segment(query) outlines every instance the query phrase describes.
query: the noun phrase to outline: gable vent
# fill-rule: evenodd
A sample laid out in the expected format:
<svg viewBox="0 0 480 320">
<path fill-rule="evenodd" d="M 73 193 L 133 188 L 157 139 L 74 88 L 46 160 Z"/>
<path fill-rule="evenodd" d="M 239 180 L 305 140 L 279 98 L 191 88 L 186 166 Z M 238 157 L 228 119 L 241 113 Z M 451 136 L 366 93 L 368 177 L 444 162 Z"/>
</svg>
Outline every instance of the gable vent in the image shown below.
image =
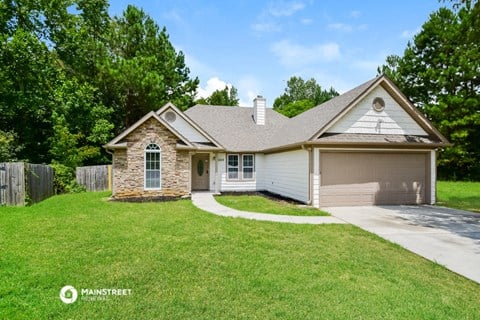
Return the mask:
<svg viewBox="0 0 480 320">
<path fill-rule="evenodd" d="M 380 112 L 384 110 L 385 108 L 385 104 L 384 100 L 380 97 L 375 97 L 372 104 L 372 108 L 377 112 Z"/>
<path fill-rule="evenodd" d="M 176 119 L 176 115 L 173 111 L 169 111 L 167 112 L 166 112 L 164 117 L 167 122 L 171 123 L 175 121 Z"/>
</svg>

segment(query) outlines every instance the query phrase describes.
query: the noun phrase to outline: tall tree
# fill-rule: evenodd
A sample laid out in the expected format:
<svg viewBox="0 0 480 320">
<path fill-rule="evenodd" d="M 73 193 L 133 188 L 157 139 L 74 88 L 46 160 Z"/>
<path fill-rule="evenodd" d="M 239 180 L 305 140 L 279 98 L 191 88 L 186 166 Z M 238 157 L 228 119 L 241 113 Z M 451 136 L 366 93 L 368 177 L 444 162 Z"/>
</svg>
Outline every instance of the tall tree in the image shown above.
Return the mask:
<svg viewBox="0 0 480 320">
<path fill-rule="evenodd" d="M 221 90 L 215 90 L 209 97 L 205 98 L 201 98 L 195 101 L 195 103 L 200 104 L 214 105 L 221 106 L 238 106 L 239 102 L 238 94 L 237 93 L 237 89 L 233 86 L 229 87 L 225 85 L 225 88 Z"/>
<path fill-rule="evenodd" d="M 132 6 L 127 7 L 122 17 L 111 18 L 108 14 L 108 0 L 0 0 L 0 95 L 0 157 L 4 160 L 20 159 L 33 162 L 53 162 L 71 168 L 80 164 L 101 163 L 108 160 L 100 147 L 111 138 L 115 128 L 117 133 L 137 120 L 145 113 L 158 108 L 168 101 L 172 101 L 182 108 L 191 107 L 199 79 L 190 79 L 183 53 L 175 51 L 165 29 L 160 29 L 156 23 L 142 11 Z"/>
<path fill-rule="evenodd" d="M 105 58 L 107 54 L 106 45 L 105 46 L 111 20 L 108 14 L 108 4 L 107 0 L 77 0 L 75 3 L 75 13 L 69 13 L 66 6 L 58 7 L 53 10 L 46 11 L 47 16 L 46 21 L 50 34 L 50 38 L 54 45 L 54 50 L 66 72 L 70 75 L 94 84 L 97 82 L 98 66 Z M 59 0 L 64 2 L 68 5 L 74 5 L 66 0 Z"/>
<path fill-rule="evenodd" d="M 129 4 L 122 17 L 115 17 L 112 21 L 108 44 L 109 57 L 101 63 L 102 91 L 105 95 L 105 104 L 113 107 L 117 116 L 124 119 L 117 118 L 115 122 L 123 124 L 118 129 L 127 128 L 149 111 L 157 109 L 170 100 L 182 110 L 192 106 L 195 93 L 199 80 L 189 78 L 189 70 L 185 63 L 185 58 L 182 52 L 177 52 L 170 42 L 169 37 L 165 28 L 161 29 L 144 11 Z"/>
<path fill-rule="evenodd" d="M 317 84 L 316 80 L 312 78 L 306 81 L 300 77 L 292 76 L 287 82 L 287 86 L 281 96 L 275 99 L 273 106 L 273 109 L 280 113 L 281 113 L 288 117 L 293 117 L 338 95 L 338 92 L 332 87 L 328 90 L 323 90 L 319 84 Z"/>
<path fill-rule="evenodd" d="M 34 33 L 38 38 L 43 34 L 42 11 L 42 6 L 39 1 L 31 0 L 5 0 L 0 2 L 0 32 L 5 35 L 12 35 L 19 29 L 29 33 Z"/>
<path fill-rule="evenodd" d="M 385 73 L 393 79 L 401 89 L 413 102 L 454 145 L 445 149 L 439 156 L 439 175 L 447 178 L 470 179 L 480 179 L 480 110 L 480 34 L 476 28 L 480 6 L 478 2 L 466 1 L 466 5 L 460 5 L 456 10 L 442 8 L 432 14 L 429 19 L 405 50 L 403 56 L 388 56 L 387 64 L 379 68 L 379 72 Z"/>
<path fill-rule="evenodd" d="M 57 83 L 58 70 L 56 64 L 45 43 L 39 40 L 35 34 L 20 28 L 9 34 L 0 35 L 0 80 L 1 84 L 0 89 L 0 129 L 13 133 L 17 137 L 16 141 L 21 149 L 17 154 L 18 158 L 40 163 L 49 161 L 48 151 L 49 147 L 48 138 L 52 133 L 51 113 L 55 105 L 53 101 L 54 89 Z"/>
<path fill-rule="evenodd" d="M 17 154 L 21 148 L 17 142 L 18 136 L 13 132 L 7 132 L 0 130 L 0 162 L 14 161 L 17 160 Z"/>
<path fill-rule="evenodd" d="M 50 139 L 50 152 L 54 161 L 73 168 L 85 164 L 93 164 L 105 162 L 102 152 L 101 146 L 104 144 L 112 137 L 113 125 L 109 120 L 113 110 L 101 104 L 97 103 L 95 98 L 97 89 L 87 83 L 79 81 L 75 78 L 67 79 L 63 74 L 61 77 L 61 84 L 55 89 L 55 102 L 57 106 L 54 110 L 52 115 L 53 125 L 53 134 Z"/>
</svg>

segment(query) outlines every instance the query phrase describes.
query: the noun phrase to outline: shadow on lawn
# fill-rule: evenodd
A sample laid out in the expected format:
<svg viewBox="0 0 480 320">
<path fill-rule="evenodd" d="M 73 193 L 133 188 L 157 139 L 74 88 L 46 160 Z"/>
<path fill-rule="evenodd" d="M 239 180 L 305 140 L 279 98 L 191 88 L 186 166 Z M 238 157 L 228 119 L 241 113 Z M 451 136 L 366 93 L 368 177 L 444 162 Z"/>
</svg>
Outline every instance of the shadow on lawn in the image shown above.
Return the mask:
<svg viewBox="0 0 480 320">
<path fill-rule="evenodd" d="M 456 207 L 460 207 L 460 206 L 466 210 L 471 211 L 476 213 L 480 213 L 480 193 L 478 196 L 464 197 L 451 197 L 446 200 L 442 201 L 438 201 L 437 204 L 443 206 Z"/>
</svg>

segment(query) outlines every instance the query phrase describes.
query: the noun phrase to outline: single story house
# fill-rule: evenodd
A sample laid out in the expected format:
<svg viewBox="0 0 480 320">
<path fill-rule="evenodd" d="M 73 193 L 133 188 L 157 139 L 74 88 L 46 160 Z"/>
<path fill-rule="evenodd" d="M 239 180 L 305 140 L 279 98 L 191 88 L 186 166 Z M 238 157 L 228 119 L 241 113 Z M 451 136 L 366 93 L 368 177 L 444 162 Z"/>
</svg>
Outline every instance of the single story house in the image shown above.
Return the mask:
<svg viewBox="0 0 480 320">
<path fill-rule="evenodd" d="M 104 146 L 113 156 L 113 198 L 185 196 L 196 190 L 208 190 L 213 192 L 238 191 L 267 191 L 317 207 L 348 205 L 407 204 L 435 204 L 436 186 L 436 150 L 450 144 L 386 76 L 379 76 L 347 92 L 290 119 L 267 107 L 265 99 L 259 95 L 253 102 L 253 108 L 197 105 L 183 112 L 170 103 L 144 117 Z"/>
</svg>

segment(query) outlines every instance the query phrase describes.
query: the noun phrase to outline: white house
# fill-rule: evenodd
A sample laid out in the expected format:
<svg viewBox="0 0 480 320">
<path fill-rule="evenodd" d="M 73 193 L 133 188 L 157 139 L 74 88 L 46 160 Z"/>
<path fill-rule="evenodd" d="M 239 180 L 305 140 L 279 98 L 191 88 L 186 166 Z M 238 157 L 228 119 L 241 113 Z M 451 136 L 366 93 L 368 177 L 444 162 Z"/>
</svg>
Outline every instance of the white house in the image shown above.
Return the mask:
<svg viewBox="0 0 480 320">
<path fill-rule="evenodd" d="M 113 197 L 166 197 L 186 195 L 197 190 L 209 190 L 213 192 L 236 191 L 267 191 L 317 207 L 347 205 L 434 203 L 436 190 L 436 149 L 450 144 L 411 103 L 387 77 L 379 76 L 345 93 L 290 119 L 266 107 L 265 98 L 257 97 L 252 108 L 197 105 L 183 112 L 169 103 L 156 112 L 149 113 L 105 146 L 113 155 Z"/>
</svg>

